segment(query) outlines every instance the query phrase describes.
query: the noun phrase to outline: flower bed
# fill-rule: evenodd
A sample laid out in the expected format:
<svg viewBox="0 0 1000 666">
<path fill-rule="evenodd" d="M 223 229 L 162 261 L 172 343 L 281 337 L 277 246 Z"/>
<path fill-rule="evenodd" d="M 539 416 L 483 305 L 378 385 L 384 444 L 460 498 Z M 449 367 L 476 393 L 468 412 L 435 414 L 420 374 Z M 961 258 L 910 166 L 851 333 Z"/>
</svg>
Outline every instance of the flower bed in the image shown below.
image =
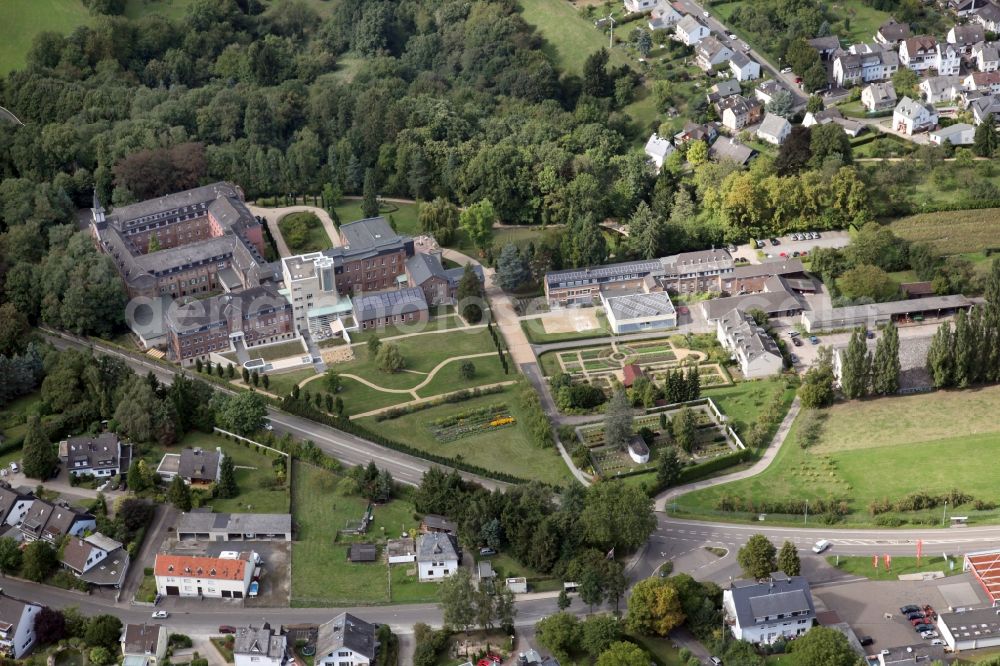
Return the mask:
<svg viewBox="0 0 1000 666">
<path fill-rule="evenodd" d="M 502 404 L 494 404 L 483 408 L 471 410 L 433 421 L 429 425 L 435 439 L 443 443 L 451 442 L 469 436 L 513 426 L 517 421 L 510 413 L 507 406 Z"/>
</svg>

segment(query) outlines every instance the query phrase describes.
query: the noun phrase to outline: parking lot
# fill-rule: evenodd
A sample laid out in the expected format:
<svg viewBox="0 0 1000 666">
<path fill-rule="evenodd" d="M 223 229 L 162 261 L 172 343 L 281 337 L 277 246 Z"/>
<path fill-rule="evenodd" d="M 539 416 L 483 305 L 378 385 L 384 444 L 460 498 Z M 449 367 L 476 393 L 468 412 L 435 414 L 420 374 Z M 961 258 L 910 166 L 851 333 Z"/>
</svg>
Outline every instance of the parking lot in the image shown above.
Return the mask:
<svg viewBox="0 0 1000 666">
<path fill-rule="evenodd" d="M 970 573 L 928 581 L 869 581 L 814 587 L 812 591 L 828 609 L 836 611 L 840 617 L 849 623 L 858 636 L 868 635 L 874 639 L 874 643 L 866 648 L 869 654 L 876 654 L 882 649 L 916 644 L 930 641 L 920 637 L 906 618 L 900 612 L 900 608 L 907 605 L 930 605 L 938 612 L 948 612 L 949 600 L 953 603 L 956 597 L 968 600 L 975 597 L 981 605 L 987 605 L 987 600 Z"/>
<path fill-rule="evenodd" d="M 737 247 L 734 257 L 741 257 L 752 263 L 761 263 L 761 252 L 765 258 L 779 258 L 783 252 L 787 256 L 793 256 L 794 252 L 810 252 L 817 247 L 832 248 L 841 248 L 847 246 L 850 242 L 850 234 L 846 231 L 820 231 L 820 239 L 794 241 L 790 234 L 777 237 L 779 245 L 772 245 L 769 239 L 762 239 L 765 243 L 765 247 L 758 249 L 752 247 L 748 244 L 744 244 Z"/>
</svg>

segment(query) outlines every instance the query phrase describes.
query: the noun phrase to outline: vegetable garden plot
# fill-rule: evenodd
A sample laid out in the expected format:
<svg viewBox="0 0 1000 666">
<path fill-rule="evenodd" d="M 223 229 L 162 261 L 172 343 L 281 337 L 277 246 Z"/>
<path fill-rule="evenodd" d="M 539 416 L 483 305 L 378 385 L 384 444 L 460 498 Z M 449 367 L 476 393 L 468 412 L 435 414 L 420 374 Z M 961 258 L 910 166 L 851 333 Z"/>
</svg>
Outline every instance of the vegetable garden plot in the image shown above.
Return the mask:
<svg viewBox="0 0 1000 666">
<path fill-rule="evenodd" d="M 516 419 L 511 415 L 507 406 L 502 404 L 495 404 L 485 407 L 460 413 L 432 421 L 429 425 L 431 432 L 438 441 L 445 443 L 486 432 L 490 432 L 515 425 Z"/>
</svg>

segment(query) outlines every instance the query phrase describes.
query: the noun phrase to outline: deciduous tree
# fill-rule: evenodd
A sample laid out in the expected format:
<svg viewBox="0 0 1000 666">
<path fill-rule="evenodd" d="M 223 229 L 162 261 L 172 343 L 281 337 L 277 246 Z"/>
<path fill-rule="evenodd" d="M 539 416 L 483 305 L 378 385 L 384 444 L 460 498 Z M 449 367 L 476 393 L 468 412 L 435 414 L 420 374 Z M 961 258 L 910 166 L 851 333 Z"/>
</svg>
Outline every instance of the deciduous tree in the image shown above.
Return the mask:
<svg viewBox="0 0 1000 666">
<path fill-rule="evenodd" d="M 808 664 L 812 666 L 854 666 L 858 661 L 858 657 L 853 651 L 844 634 L 832 628 L 826 627 L 815 627 L 792 642 L 790 648 L 797 664 Z"/>
<path fill-rule="evenodd" d="M 763 534 L 755 534 L 738 550 L 737 559 L 745 577 L 753 579 L 764 579 L 777 569 L 775 546 Z"/>
<path fill-rule="evenodd" d="M 599 654 L 596 662 L 596 666 L 647 666 L 650 662 L 650 657 L 648 653 L 640 647 L 634 643 L 623 641 L 619 641 L 610 645 L 607 650 Z"/>
<path fill-rule="evenodd" d="M 574 615 L 564 612 L 560 612 L 542 619 L 535 626 L 536 636 L 540 644 L 549 649 L 560 662 L 568 662 L 570 653 L 579 643 L 580 631 L 578 619 Z"/>
<path fill-rule="evenodd" d="M 890 322 L 883 330 L 877 342 L 872 368 L 872 392 L 881 395 L 891 395 L 898 392 L 901 368 L 899 356 L 899 343 L 898 330 L 894 323 Z"/>
<path fill-rule="evenodd" d="M 376 357 L 376 363 L 379 370 L 388 373 L 393 373 L 397 372 L 405 367 L 405 360 L 400 351 L 398 346 L 394 344 L 388 343 L 381 346 Z"/>
<path fill-rule="evenodd" d="M 489 199 L 485 199 L 467 207 L 460 215 L 460 224 L 471 241 L 480 252 L 484 254 L 492 242 L 492 228 L 497 216 L 493 206 Z"/>
<path fill-rule="evenodd" d="M 683 623 L 685 619 L 678 592 L 669 579 L 656 577 L 644 579 L 633 586 L 628 602 L 628 612 L 626 618 L 626 625 L 629 631 L 643 635 L 666 636 L 675 628 Z"/>
<path fill-rule="evenodd" d="M 588 490 L 583 508 L 579 519 L 585 541 L 603 550 L 618 549 L 628 552 L 633 550 L 645 542 L 656 526 L 656 520 L 652 510 L 652 500 L 639 488 L 618 481 L 599 483 Z"/>
<path fill-rule="evenodd" d="M 779 570 L 790 576 L 796 576 L 800 575 L 801 569 L 801 564 L 797 548 L 793 542 L 785 540 L 779 552 L 777 561 Z"/>
</svg>

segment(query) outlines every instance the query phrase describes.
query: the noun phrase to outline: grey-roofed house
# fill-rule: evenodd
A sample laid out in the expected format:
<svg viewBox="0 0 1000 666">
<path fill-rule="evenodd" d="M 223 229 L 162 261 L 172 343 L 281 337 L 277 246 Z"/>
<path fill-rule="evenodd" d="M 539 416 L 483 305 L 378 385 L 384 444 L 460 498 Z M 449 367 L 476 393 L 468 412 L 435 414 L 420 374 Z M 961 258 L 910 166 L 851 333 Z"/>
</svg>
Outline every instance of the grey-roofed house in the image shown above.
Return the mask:
<svg viewBox="0 0 1000 666">
<path fill-rule="evenodd" d="M 771 644 L 781 640 L 793 639 L 808 632 L 814 624 L 816 614 L 808 582 L 802 576 L 788 576 L 777 571 L 767 580 L 761 582 L 747 581 L 735 581 L 732 588 L 723 592 L 723 613 L 733 635 L 736 639 L 759 644 Z"/>
<path fill-rule="evenodd" d="M 115 433 L 105 432 L 94 437 L 90 436 L 71 437 L 59 443 L 59 457 L 69 473 L 75 476 L 90 475 L 97 477 L 110 477 L 128 470 L 128 461 L 122 462 L 123 448 L 128 458 L 129 445 L 123 444 Z"/>
<path fill-rule="evenodd" d="M 67 535 L 79 535 L 88 530 L 93 530 L 96 526 L 96 520 L 91 514 L 75 508 L 64 502 L 51 503 L 37 498 L 32 504 L 19 527 L 25 541 L 44 540 L 54 544 L 59 542 Z"/>
<path fill-rule="evenodd" d="M 331 620 L 319 626 L 316 647 L 315 663 L 319 666 L 369 666 L 374 662 L 378 647 L 375 636 L 376 628 L 374 624 L 365 621 L 349 613 L 342 613 Z"/>
<path fill-rule="evenodd" d="M 417 540 L 417 548 L 416 559 L 418 566 L 418 578 L 421 582 L 434 581 L 439 581 L 451 576 L 458 570 L 460 559 L 452 536 L 439 532 L 420 534 Z"/>
<path fill-rule="evenodd" d="M 929 133 L 930 142 L 937 145 L 941 145 L 948 143 L 955 145 L 973 145 L 976 130 L 976 126 L 966 123 L 957 123 L 952 125 L 935 130 Z"/>
<path fill-rule="evenodd" d="M 731 352 L 733 359 L 737 361 L 742 375 L 748 379 L 752 379 L 771 376 L 781 372 L 784 367 L 783 357 L 775 341 L 765 330 L 758 326 L 751 315 L 744 311 L 734 308 L 716 322 L 717 330 L 717 338 L 722 346 Z"/>
<path fill-rule="evenodd" d="M 885 82 L 874 82 L 869 84 L 862 90 L 861 97 L 861 101 L 868 112 L 873 112 L 886 111 L 894 108 L 897 102 L 897 96 L 892 81 Z"/>
<path fill-rule="evenodd" d="M 775 114 L 767 113 L 757 130 L 756 134 L 759 139 L 774 145 L 781 145 L 788 137 L 791 131 L 791 125 L 787 119 L 781 116 Z"/>
<path fill-rule="evenodd" d="M 213 513 L 209 510 L 196 509 L 190 512 L 182 513 L 178 519 L 176 527 L 177 538 L 181 540 L 192 540 L 226 542 L 231 541 L 292 541 L 292 522 L 290 514 L 232 513 Z"/>
<path fill-rule="evenodd" d="M 995 123 L 1000 115 L 1000 94 L 990 94 L 974 99 L 970 101 L 967 108 L 972 112 L 974 124 L 978 125 L 987 120 L 991 120 Z"/>
<path fill-rule="evenodd" d="M 835 34 L 822 37 L 818 37 L 807 40 L 809 45 L 818 52 L 822 60 L 829 60 L 840 48 L 840 40 Z"/>
<path fill-rule="evenodd" d="M 351 562 L 375 562 L 377 559 L 377 548 L 375 544 L 365 543 L 351 543 L 347 550 L 347 559 Z"/>
<path fill-rule="evenodd" d="M 168 633 L 162 625 L 156 624 L 130 624 L 125 625 L 120 641 L 122 654 L 125 659 L 124 664 L 130 666 L 154 666 L 165 661 L 168 639 Z"/>
<path fill-rule="evenodd" d="M 157 473 L 166 483 L 170 483 L 175 476 L 180 476 L 188 485 L 207 485 L 218 482 L 221 469 L 221 464 L 224 454 L 221 449 L 217 446 L 216 451 L 207 451 L 200 448 L 184 448 L 180 454 L 164 454 L 157 468 Z"/>
<path fill-rule="evenodd" d="M 677 325 L 676 311 L 667 291 L 647 292 L 640 289 L 634 290 L 601 290 L 600 296 L 611 329 L 615 334 L 619 334 L 649 330 L 659 330 L 672 328 Z"/>
<path fill-rule="evenodd" d="M 895 131 L 907 135 L 911 135 L 918 132 L 933 129 L 938 122 L 938 114 L 932 105 L 923 103 L 904 96 L 899 102 L 893 112 L 893 127 Z"/>
<path fill-rule="evenodd" d="M 754 80 L 760 77 L 761 68 L 757 62 L 743 53 L 735 51 L 729 60 L 729 65 L 735 78 L 740 81 L 745 81 Z"/>
<path fill-rule="evenodd" d="M 456 284 L 451 280 L 443 266 L 439 255 L 419 252 L 408 258 L 406 264 L 407 284 L 411 287 L 420 288 L 428 305 L 433 305 L 452 302 L 454 296 Z"/>
<path fill-rule="evenodd" d="M 874 36 L 874 41 L 879 44 L 887 47 L 894 48 L 902 41 L 910 37 L 910 29 L 908 24 L 898 22 L 894 19 L 890 19 L 881 25 Z"/>
<path fill-rule="evenodd" d="M 453 536 L 457 535 L 458 527 L 457 523 L 437 514 L 426 514 L 423 518 L 420 525 L 420 531 L 425 533 L 438 532 L 448 534 Z"/>
<path fill-rule="evenodd" d="M 695 46 L 703 39 L 710 35 L 710 30 L 690 14 L 685 14 L 680 21 L 677 22 L 673 38 L 688 46 Z"/>
<path fill-rule="evenodd" d="M 283 666 L 289 659 L 289 654 L 286 635 L 279 630 L 272 629 L 269 623 L 265 622 L 259 627 L 249 626 L 237 628 L 234 638 L 233 653 L 235 666 Z"/>
<path fill-rule="evenodd" d="M 9 596 L 0 592 L 0 652 L 5 656 L 20 659 L 30 652 L 36 640 L 34 625 L 37 615 L 42 609 L 41 605 Z"/>
<path fill-rule="evenodd" d="M 644 148 L 645 153 L 657 170 L 661 169 L 665 161 L 675 150 L 675 149 L 669 138 L 660 137 L 655 131 L 647 141 Z"/>
<path fill-rule="evenodd" d="M 717 141 L 709 148 L 709 157 L 715 161 L 730 160 L 742 165 L 747 164 L 757 153 L 755 150 L 743 144 L 732 138 L 725 138 Z"/>
<path fill-rule="evenodd" d="M 8 486 L 0 486 L 0 520 L 0 524 L 7 526 L 18 526 L 24 519 L 31 507 L 35 499 L 34 495 L 29 492 L 23 492 L 13 489 Z"/>
<path fill-rule="evenodd" d="M 925 101 L 932 104 L 944 102 L 951 102 L 955 100 L 963 90 L 963 84 L 962 77 L 955 75 L 944 75 L 925 78 L 919 83 L 918 87 Z"/>
<path fill-rule="evenodd" d="M 354 299 L 354 316 L 358 326 L 362 330 L 426 321 L 428 317 L 428 305 L 423 290 L 417 287 L 409 287 L 398 290 L 365 294 Z"/>
<path fill-rule="evenodd" d="M 729 60 L 734 54 L 733 50 L 723 44 L 713 36 L 709 35 L 700 40 L 695 48 L 696 62 L 703 70 L 710 70 L 715 66 L 723 64 Z"/>
<path fill-rule="evenodd" d="M 987 30 L 991 32 L 997 32 L 1000 28 L 1000 7 L 987 0 L 975 0 L 979 5 L 979 7 L 973 16 L 972 20 L 981 25 Z"/>
<path fill-rule="evenodd" d="M 946 36 L 946 42 L 953 45 L 957 48 L 964 54 L 969 54 L 974 44 L 984 42 L 985 36 L 984 30 L 981 25 L 974 23 L 955 25 L 950 28 Z"/>
<path fill-rule="evenodd" d="M 766 104 L 770 103 L 779 92 L 787 92 L 787 88 L 782 85 L 776 80 L 770 79 L 757 85 L 755 89 L 755 98 Z"/>
</svg>

